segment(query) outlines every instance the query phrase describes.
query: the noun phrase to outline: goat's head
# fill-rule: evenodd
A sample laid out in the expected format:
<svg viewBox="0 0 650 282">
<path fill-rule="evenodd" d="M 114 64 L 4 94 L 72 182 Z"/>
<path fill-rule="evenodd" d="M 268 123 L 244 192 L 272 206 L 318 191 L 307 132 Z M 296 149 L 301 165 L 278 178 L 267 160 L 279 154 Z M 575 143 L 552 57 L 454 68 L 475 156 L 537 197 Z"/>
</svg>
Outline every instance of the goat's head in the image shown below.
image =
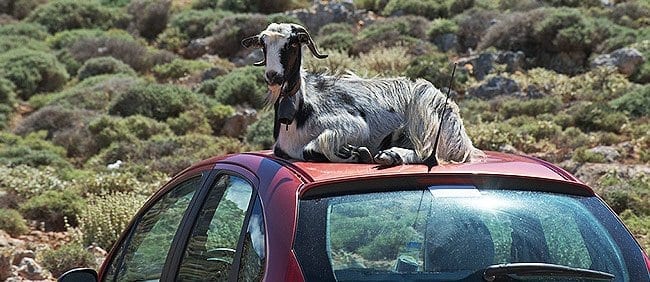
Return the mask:
<svg viewBox="0 0 650 282">
<path fill-rule="evenodd" d="M 299 79 L 301 64 L 301 47 L 306 45 L 315 57 L 320 58 L 326 58 L 327 54 L 322 54 L 318 52 L 311 37 L 304 27 L 296 24 L 280 23 L 272 23 L 263 31 L 259 34 L 242 40 L 242 45 L 247 48 L 251 49 L 256 48 L 261 48 L 264 53 L 264 60 L 253 64 L 259 66 L 266 66 L 265 74 L 265 78 L 269 87 L 283 86 L 283 88 L 292 85 L 283 85 L 293 79 Z M 284 89 L 283 94 L 290 95 L 295 93 L 287 93 L 294 89 Z"/>
<path fill-rule="evenodd" d="M 281 123 L 289 124 L 292 122 L 299 103 L 294 96 L 299 90 L 301 81 L 300 72 L 301 68 L 302 46 L 306 45 L 314 56 L 321 59 L 325 58 L 329 55 L 319 53 L 315 46 L 313 40 L 305 28 L 297 24 L 281 23 L 272 23 L 263 31 L 259 34 L 242 40 L 242 45 L 248 49 L 261 48 L 264 54 L 264 60 L 253 64 L 257 66 L 266 66 L 265 74 L 264 76 L 270 90 L 270 94 L 267 104 L 274 104 L 279 108 L 278 119 Z"/>
</svg>

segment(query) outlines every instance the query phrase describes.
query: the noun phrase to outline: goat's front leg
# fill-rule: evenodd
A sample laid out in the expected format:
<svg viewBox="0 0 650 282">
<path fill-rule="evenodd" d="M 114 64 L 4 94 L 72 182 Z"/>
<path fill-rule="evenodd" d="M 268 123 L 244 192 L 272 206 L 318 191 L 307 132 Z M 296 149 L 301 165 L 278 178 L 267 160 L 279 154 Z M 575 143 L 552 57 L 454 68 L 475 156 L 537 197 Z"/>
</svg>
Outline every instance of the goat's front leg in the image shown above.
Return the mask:
<svg viewBox="0 0 650 282">
<path fill-rule="evenodd" d="M 371 152 L 365 147 L 357 147 L 350 145 L 348 138 L 349 134 L 343 134 L 333 130 L 327 129 L 305 146 L 303 150 L 303 159 L 307 161 L 313 161 L 320 162 L 325 161 L 338 162 L 357 163 L 361 162 L 366 163 L 373 163 Z"/>
<path fill-rule="evenodd" d="M 398 147 L 394 147 L 381 151 L 374 156 L 374 162 L 378 164 L 384 166 L 393 166 L 408 163 L 422 163 L 422 158 L 418 157 L 415 151 L 411 149 L 402 148 Z"/>
</svg>

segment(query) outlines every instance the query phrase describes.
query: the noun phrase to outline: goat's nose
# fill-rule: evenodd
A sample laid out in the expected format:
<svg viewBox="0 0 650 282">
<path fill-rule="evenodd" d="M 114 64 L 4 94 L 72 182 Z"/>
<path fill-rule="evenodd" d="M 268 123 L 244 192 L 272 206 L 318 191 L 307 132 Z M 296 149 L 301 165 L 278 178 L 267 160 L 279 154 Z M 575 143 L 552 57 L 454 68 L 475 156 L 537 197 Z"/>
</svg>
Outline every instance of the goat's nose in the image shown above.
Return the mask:
<svg viewBox="0 0 650 282">
<path fill-rule="evenodd" d="M 282 75 L 274 71 L 270 71 L 266 73 L 266 79 L 267 83 L 271 85 L 282 84 L 283 82 L 283 80 Z"/>
</svg>

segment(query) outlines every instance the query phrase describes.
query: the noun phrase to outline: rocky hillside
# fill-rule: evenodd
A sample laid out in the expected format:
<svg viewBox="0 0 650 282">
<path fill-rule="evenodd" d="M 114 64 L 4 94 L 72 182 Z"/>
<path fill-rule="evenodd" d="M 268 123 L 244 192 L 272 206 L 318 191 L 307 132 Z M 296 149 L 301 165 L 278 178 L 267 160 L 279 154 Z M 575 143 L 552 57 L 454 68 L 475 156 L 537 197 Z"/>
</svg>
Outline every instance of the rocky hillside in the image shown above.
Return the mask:
<svg viewBox="0 0 650 282">
<path fill-rule="evenodd" d="M 294 22 L 308 27 L 320 50 L 330 55 L 326 61 L 305 56 L 305 69 L 337 74 L 351 71 L 362 77 L 397 76 L 428 79 L 440 88 L 448 88 L 454 62 L 459 66 L 450 91 L 460 106 L 468 133 L 478 148 L 531 155 L 559 164 L 589 184 L 612 206 L 648 251 L 650 242 L 650 3 L 644 0 L 359 0 L 351 1 L 261 0 L 0 0 L 0 221 L 0 280 L 52 279 L 73 266 L 96 266 L 133 214 L 153 191 L 183 167 L 209 156 L 271 147 L 271 116 L 262 108 L 266 90 L 261 68 L 251 66 L 262 57 L 260 52 L 242 49 L 239 41 L 264 29 L 270 22 Z"/>
</svg>

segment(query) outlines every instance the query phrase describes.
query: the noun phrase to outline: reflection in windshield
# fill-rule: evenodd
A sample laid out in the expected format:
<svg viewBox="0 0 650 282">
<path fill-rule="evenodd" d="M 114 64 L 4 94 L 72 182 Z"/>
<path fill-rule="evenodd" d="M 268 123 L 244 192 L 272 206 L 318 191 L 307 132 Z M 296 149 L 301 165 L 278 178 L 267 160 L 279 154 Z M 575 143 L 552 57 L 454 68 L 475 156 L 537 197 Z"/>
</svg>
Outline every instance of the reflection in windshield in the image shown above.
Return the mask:
<svg viewBox="0 0 650 282">
<path fill-rule="evenodd" d="M 329 198 L 327 209 L 327 248 L 329 260 L 337 280 L 355 277 L 360 273 L 364 275 L 383 273 L 418 273 L 456 275 L 458 279 L 479 272 L 491 265 L 509 263 L 546 263 L 613 273 L 619 278 L 626 276 L 625 264 L 616 245 L 608 233 L 579 201 L 579 197 L 547 193 L 523 191 L 500 191 L 492 190 L 480 191 L 472 187 L 432 187 L 424 190 L 349 195 Z"/>
</svg>

